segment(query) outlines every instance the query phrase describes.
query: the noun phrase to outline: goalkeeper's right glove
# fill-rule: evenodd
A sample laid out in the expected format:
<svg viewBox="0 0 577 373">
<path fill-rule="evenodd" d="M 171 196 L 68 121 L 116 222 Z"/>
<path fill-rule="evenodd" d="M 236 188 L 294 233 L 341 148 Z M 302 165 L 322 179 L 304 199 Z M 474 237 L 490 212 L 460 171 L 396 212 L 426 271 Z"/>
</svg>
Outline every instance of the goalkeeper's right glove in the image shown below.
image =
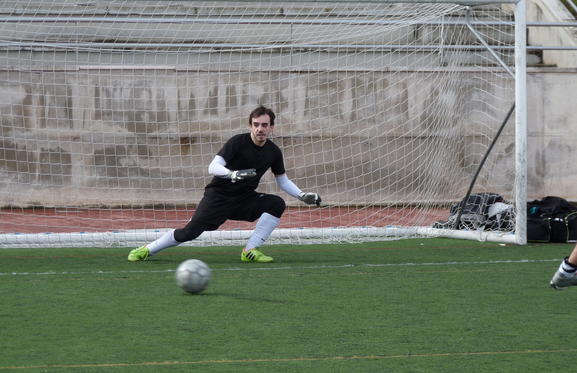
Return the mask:
<svg viewBox="0 0 577 373">
<path fill-rule="evenodd" d="M 308 192 L 308 193 L 303 192 L 299 195 L 298 199 L 302 201 L 307 204 L 315 204 L 319 207 L 321 202 L 321 197 L 316 193 L 312 193 Z"/>
<path fill-rule="evenodd" d="M 245 180 L 245 179 L 257 176 L 256 169 L 252 168 L 253 169 L 245 169 L 233 171 L 230 172 L 228 176 L 230 179 L 232 183 L 234 183 L 238 181 Z"/>
</svg>

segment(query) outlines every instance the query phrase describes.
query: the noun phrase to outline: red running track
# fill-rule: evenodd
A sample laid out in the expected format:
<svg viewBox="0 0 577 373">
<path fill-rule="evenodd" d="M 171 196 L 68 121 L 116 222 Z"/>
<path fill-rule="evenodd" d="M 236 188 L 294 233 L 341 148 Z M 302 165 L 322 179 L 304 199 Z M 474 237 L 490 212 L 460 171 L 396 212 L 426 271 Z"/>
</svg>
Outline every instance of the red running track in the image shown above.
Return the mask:
<svg viewBox="0 0 577 373">
<path fill-rule="evenodd" d="M 128 209 L 30 208 L 18 209 L 0 209 L 0 233 L 85 232 L 100 232 L 133 229 L 179 228 L 185 225 L 194 212 L 194 209 Z M 288 208 L 283 215 L 279 228 L 372 226 L 381 227 L 392 225 L 399 226 L 429 226 L 440 220 L 445 220 L 448 216 L 448 209 L 391 208 L 372 207 L 368 208 L 342 207 L 303 208 Z M 225 230 L 245 229 L 249 230 L 254 228 L 254 223 L 235 221 L 228 221 L 218 229 Z"/>
</svg>

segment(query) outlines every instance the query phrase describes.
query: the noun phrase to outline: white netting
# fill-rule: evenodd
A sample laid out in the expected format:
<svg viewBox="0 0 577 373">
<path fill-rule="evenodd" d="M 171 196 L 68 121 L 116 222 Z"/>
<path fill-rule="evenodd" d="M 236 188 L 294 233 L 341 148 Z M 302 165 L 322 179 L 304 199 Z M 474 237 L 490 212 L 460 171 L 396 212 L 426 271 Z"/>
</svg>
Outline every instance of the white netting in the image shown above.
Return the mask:
<svg viewBox="0 0 577 373">
<path fill-rule="evenodd" d="M 513 66 L 514 30 L 511 13 L 498 6 L 473 7 L 470 14 L 473 26 L 504 62 L 500 64 L 465 25 L 465 6 L 442 3 L 321 3 L 154 1 L 18 1 L 2 1 L 0 12 L 0 246 L 133 246 L 154 239 L 162 229 L 182 227 L 191 215 L 210 177 L 206 167 L 229 136 L 247 131 L 248 115 L 259 103 L 272 108 L 277 115 L 274 142 L 283 149 L 288 176 L 303 190 L 319 192 L 326 204 L 320 209 L 307 207 L 278 190 L 271 174 L 264 178 L 259 190 L 282 195 L 290 206 L 271 242 L 356 241 L 429 234 L 433 222 L 447 218 L 449 205 L 461 199 L 483 155 L 515 99 L 514 80 L 502 65 Z M 501 193 L 509 202 L 514 200 L 513 181 L 515 177 L 513 123 L 509 123 L 484 167 L 474 190 Z M 253 223 L 227 222 L 219 231 L 205 234 L 192 244 L 220 244 L 244 241 Z"/>
</svg>

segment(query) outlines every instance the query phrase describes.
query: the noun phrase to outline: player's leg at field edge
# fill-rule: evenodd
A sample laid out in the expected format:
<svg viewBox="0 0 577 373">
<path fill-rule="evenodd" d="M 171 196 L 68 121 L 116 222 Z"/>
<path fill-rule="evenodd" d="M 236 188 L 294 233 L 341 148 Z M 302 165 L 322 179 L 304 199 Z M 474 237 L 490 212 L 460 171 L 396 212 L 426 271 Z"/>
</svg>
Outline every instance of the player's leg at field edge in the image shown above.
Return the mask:
<svg viewBox="0 0 577 373">
<path fill-rule="evenodd" d="M 577 243 L 572 251 L 570 255 L 563 260 L 550 282 L 551 287 L 557 290 L 562 290 L 570 286 L 577 286 Z"/>
</svg>

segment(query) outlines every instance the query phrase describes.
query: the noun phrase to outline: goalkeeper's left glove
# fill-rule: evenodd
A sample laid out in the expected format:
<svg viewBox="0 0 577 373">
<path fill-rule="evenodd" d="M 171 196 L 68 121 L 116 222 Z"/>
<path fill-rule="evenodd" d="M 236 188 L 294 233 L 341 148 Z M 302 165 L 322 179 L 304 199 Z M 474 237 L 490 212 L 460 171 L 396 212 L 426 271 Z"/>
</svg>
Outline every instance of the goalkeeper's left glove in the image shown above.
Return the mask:
<svg viewBox="0 0 577 373">
<path fill-rule="evenodd" d="M 315 204 L 320 207 L 321 200 L 322 201 L 320 196 L 316 193 L 312 193 L 308 192 L 309 193 L 302 192 L 298 197 L 298 199 L 309 205 Z"/>
<path fill-rule="evenodd" d="M 257 176 L 256 169 L 252 168 L 253 169 L 246 169 L 231 171 L 228 176 L 231 180 L 232 184 L 233 183 Z"/>
</svg>

